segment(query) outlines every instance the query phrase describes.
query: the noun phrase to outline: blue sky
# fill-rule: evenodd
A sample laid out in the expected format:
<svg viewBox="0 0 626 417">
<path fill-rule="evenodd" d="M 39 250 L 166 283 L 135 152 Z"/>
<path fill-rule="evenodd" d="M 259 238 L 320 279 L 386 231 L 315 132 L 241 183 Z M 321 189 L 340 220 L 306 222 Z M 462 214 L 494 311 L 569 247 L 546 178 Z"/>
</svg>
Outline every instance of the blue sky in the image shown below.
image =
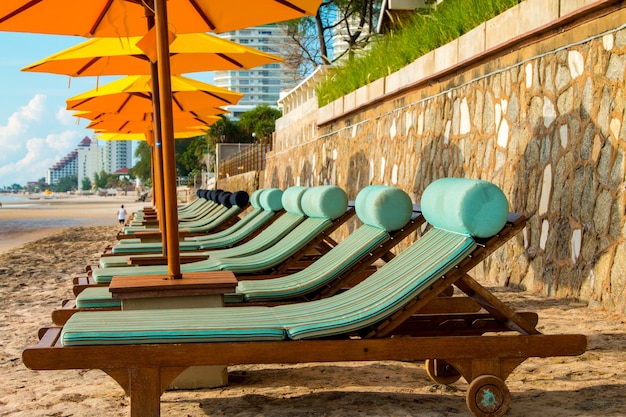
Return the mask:
<svg viewBox="0 0 626 417">
<path fill-rule="evenodd" d="M 78 37 L 24 34 L 0 32 L 0 130 L 0 187 L 17 183 L 23 185 L 28 181 L 34 181 L 45 176 L 46 170 L 61 158 L 73 150 L 83 137 L 92 135 L 92 131 L 85 129 L 87 122 L 73 117 L 65 108 L 65 99 L 96 87 L 97 83 L 103 84 L 115 78 L 102 78 L 98 81 L 95 77 L 72 78 L 60 75 L 20 72 L 22 67 L 86 40 Z"/>
<path fill-rule="evenodd" d="M 85 128 L 88 121 L 71 116 L 72 112 L 65 110 L 65 100 L 71 97 L 111 81 L 119 77 L 90 77 L 72 78 L 62 75 L 22 72 L 20 69 L 52 54 L 87 40 L 79 37 L 27 34 L 0 32 L 0 187 L 11 185 L 15 183 L 24 185 L 29 181 L 35 181 L 45 176 L 47 169 L 74 149 L 85 136 L 93 137 L 93 132 Z M 190 76 L 210 83 L 211 76 L 205 73 Z"/>
</svg>

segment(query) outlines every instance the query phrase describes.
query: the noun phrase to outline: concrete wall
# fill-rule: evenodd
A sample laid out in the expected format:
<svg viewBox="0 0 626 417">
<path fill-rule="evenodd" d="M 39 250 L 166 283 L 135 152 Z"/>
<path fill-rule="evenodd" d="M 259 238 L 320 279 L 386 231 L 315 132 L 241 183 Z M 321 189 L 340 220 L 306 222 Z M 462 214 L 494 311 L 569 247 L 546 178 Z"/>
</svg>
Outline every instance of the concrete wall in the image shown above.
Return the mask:
<svg viewBox="0 0 626 417">
<path fill-rule="evenodd" d="M 231 192 L 240 191 L 245 191 L 251 194 L 260 187 L 259 180 L 259 176 L 264 174 L 255 171 L 242 174 L 223 179 L 218 179 L 216 183 L 216 189 L 220 189 Z"/>
<path fill-rule="evenodd" d="M 517 285 L 551 295 L 577 298 L 624 312 L 626 308 L 626 223 L 624 193 L 626 186 L 626 124 L 624 120 L 624 81 L 626 57 L 626 12 L 620 9 L 586 23 L 564 18 L 582 8 L 612 2 L 527 0 L 508 12 L 386 78 L 379 80 L 317 110 L 309 103 L 301 123 L 293 115 L 297 108 L 285 114 L 277 132 L 275 150 L 268 158 L 261 186 L 276 186 L 334 184 L 344 187 L 352 199 L 367 184 L 393 184 L 406 190 L 417 203 L 425 187 L 435 179 L 449 175 L 490 180 L 502 188 L 510 201 L 510 209 L 527 215 L 528 225 L 522 233 L 473 272 L 487 283 Z M 497 48 L 504 39 L 521 39 L 484 61 L 471 58 Z M 535 22 L 537 27 L 555 25 L 542 37 L 525 37 Z M 317 124 L 310 121 L 317 114 Z"/>
</svg>

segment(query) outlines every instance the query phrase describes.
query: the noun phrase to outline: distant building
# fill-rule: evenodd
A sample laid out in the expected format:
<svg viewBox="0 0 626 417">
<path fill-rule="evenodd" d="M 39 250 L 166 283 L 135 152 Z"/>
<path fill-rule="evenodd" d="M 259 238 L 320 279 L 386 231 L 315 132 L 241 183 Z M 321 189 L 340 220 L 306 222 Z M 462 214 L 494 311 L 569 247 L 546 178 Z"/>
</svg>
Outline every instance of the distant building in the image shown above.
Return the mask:
<svg viewBox="0 0 626 417">
<path fill-rule="evenodd" d="M 77 175 L 78 171 L 78 154 L 77 150 L 74 150 L 52 166 L 52 167 L 48 169 L 46 176 L 46 182 L 51 185 L 57 184 L 61 178 Z"/>
<path fill-rule="evenodd" d="M 243 113 L 263 104 L 276 108 L 282 91 L 290 90 L 297 85 L 300 80 L 296 70 L 288 68 L 284 63 L 275 63 L 247 70 L 215 71 L 214 84 L 220 87 L 227 88 L 233 91 L 245 94 L 238 104 L 225 107 L 232 112 L 232 117 L 236 119 Z M 277 24 L 263 26 L 251 27 L 231 32 L 224 33 L 216 35 L 223 38 L 276 56 L 283 57 L 287 54 L 288 37 L 282 32 Z"/>
<path fill-rule="evenodd" d="M 57 184 L 61 178 L 77 175 L 78 181 L 77 185 L 79 189 L 84 177 L 89 178 L 90 182 L 94 182 L 94 174 L 103 171 L 108 173 L 112 173 L 124 168 L 127 169 L 132 165 L 132 141 L 106 141 L 105 146 L 98 146 L 98 141 L 86 137 L 81 140 L 76 149 L 47 170 L 46 180 L 48 184 L 53 185 Z"/>
</svg>

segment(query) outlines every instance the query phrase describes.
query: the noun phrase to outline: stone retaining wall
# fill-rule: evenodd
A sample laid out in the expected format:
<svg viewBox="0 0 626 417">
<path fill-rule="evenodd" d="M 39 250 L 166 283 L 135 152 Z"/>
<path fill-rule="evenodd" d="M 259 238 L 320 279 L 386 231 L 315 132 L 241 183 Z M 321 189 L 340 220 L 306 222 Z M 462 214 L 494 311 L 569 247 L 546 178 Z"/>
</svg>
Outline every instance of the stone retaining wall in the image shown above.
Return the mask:
<svg viewBox="0 0 626 417">
<path fill-rule="evenodd" d="M 292 185 L 335 184 L 345 188 L 351 199 L 368 184 L 390 184 L 403 188 L 418 202 L 424 187 L 437 178 L 451 176 L 486 179 L 499 185 L 508 197 L 511 210 L 527 215 L 528 225 L 520 235 L 473 272 L 485 282 L 503 285 L 516 285 L 550 295 L 577 298 L 626 313 L 626 217 L 624 208 L 626 129 L 624 121 L 624 81 L 626 57 L 626 30 L 620 26 L 626 21 L 626 11 L 618 11 L 568 30 L 554 30 L 558 34 L 483 63 L 460 69 L 453 75 L 358 107 L 363 92 L 353 92 L 356 110 L 346 112 L 345 100 L 317 109 L 309 103 L 300 125 L 288 113 L 278 126 L 276 151 L 269 155 L 261 186 L 285 188 Z M 318 116 L 317 127 L 311 125 L 311 116 Z"/>
</svg>

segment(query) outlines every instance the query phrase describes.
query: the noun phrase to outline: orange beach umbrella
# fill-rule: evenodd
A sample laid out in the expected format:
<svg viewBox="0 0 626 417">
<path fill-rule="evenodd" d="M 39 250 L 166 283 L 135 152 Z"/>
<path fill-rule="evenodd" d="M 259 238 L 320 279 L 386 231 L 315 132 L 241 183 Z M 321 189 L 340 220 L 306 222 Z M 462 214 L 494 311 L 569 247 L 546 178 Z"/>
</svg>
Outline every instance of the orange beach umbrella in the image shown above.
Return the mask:
<svg viewBox="0 0 626 417">
<path fill-rule="evenodd" d="M 248 27 L 315 15 L 322 0 L 232 0 L 226 1 L 204 0 L 96 0 L 83 1 L 66 0 L 3 0 L 0 4 L 0 31 L 4 31 L 74 35 L 89 37 L 123 37 L 144 35 L 148 28 L 154 27 L 156 31 L 156 67 L 158 100 L 160 119 L 160 134 L 162 138 L 166 226 L 167 230 L 168 266 L 168 276 L 173 279 L 183 278 L 180 272 L 180 257 L 178 245 L 178 226 L 174 140 L 172 113 L 172 98 L 169 44 L 169 33 L 225 32 Z"/>
<path fill-rule="evenodd" d="M 151 75 L 150 49 L 140 48 L 142 37 L 131 37 L 129 38 L 95 38 L 50 56 L 23 68 L 22 71 L 31 72 L 42 72 L 66 75 L 74 77 L 87 76 L 130 75 Z M 177 35 L 170 45 L 170 65 L 172 74 L 178 74 L 207 71 L 226 70 L 240 70 L 284 61 L 283 59 L 234 42 L 204 33 L 192 33 Z"/>
<path fill-rule="evenodd" d="M 94 112 L 110 112 L 114 113 L 127 112 L 142 112 L 147 113 L 153 111 L 152 84 L 151 77 L 146 75 L 132 75 L 109 83 L 66 100 L 68 110 L 86 110 Z M 179 75 L 171 76 L 172 106 L 178 110 L 185 111 L 194 109 L 236 104 L 242 98 L 243 94 L 209 84 Z"/>
</svg>

